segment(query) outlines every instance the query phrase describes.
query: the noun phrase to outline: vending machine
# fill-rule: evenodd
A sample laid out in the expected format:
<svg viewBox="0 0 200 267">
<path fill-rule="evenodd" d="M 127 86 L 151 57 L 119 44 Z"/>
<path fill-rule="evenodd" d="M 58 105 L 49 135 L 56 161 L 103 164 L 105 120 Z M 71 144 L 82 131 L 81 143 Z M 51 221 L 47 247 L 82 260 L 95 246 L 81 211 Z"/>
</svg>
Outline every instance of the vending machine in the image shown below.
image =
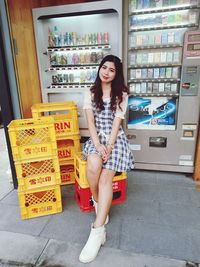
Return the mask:
<svg viewBox="0 0 200 267">
<path fill-rule="evenodd" d="M 89 136 L 85 115 L 83 109 L 84 91 L 92 85 L 96 77 L 99 63 L 106 54 L 113 54 L 122 57 L 122 0 L 108 0 L 106 1 L 99 1 L 84 3 L 33 9 L 33 18 L 39 71 L 42 96 L 43 102 L 66 101 L 73 101 L 78 105 L 79 123 L 80 131 L 82 136 Z"/>
<path fill-rule="evenodd" d="M 159 170 L 192 173 L 194 168 L 195 151 L 196 145 L 199 121 L 200 91 L 200 63 L 199 20 L 199 9 L 200 5 L 198 0 L 187 0 L 183 1 L 175 0 L 131 0 L 125 2 L 127 13 L 127 47 L 126 60 L 127 80 L 130 91 L 127 116 L 125 124 L 126 131 L 136 160 L 136 168 L 140 169 Z"/>
</svg>

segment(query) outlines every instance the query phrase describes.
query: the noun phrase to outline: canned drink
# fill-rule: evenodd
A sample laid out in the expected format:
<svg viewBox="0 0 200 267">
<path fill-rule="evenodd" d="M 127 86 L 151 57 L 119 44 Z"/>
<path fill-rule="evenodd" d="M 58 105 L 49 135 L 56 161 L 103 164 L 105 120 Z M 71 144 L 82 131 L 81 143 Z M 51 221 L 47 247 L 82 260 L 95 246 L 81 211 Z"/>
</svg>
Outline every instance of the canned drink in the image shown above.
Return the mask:
<svg viewBox="0 0 200 267">
<path fill-rule="evenodd" d="M 104 44 L 108 44 L 109 42 L 109 36 L 108 32 L 105 32 L 104 35 Z"/>
<path fill-rule="evenodd" d="M 72 32 L 72 45 L 75 45 L 73 46 L 77 45 L 77 33 L 76 32 Z"/>
<path fill-rule="evenodd" d="M 100 32 L 98 32 L 97 39 L 98 44 L 102 44 L 102 33 Z"/>
<path fill-rule="evenodd" d="M 68 83 L 68 74 L 64 74 L 63 77 L 63 81 L 64 83 Z"/>
<path fill-rule="evenodd" d="M 74 82 L 74 75 L 75 74 L 71 73 L 69 75 L 69 82 L 72 83 Z"/>
</svg>

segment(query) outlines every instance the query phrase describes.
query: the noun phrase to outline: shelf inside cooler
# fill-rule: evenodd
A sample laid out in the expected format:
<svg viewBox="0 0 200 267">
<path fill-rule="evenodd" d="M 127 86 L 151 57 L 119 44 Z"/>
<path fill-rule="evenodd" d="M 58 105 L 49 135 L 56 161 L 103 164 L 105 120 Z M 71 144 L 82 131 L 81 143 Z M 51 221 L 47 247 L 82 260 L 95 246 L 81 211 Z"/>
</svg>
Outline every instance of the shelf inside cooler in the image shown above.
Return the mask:
<svg viewBox="0 0 200 267">
<path fill-rule="evenodd" d="M 111 49 L 111 45 L 107 44 L 94 44 L 92 45 L 86 45 L 70 46 L 65 46 L 53 47 L 49 47 L 47 48 L 47 52 L 66 51 L 83 50 L 92 50 L 96 49 L 100 50 L 105 49 Z"/>
<path fill-rule="evenodd" d="M 92 66 L 94 65 L 88 65 L 84 66 L 86 65 L 77 66 L 71 65 L 73 66 L 68 66 L 62 67 L 64 66 L 60 67 L 51 67 L 46 70 L 46 72 L 51 71 L 66 70 L 90 70 L 95 69 L 99 66 L 97 65 Z"/>
<path fill-rule="evenodd" d="M 92 83 L 87 83 L 89 84 L 85 84 L 69 85 L 52 85 L 48 87 L 47 86 L 47 90 L 49 93 L 51 89 L 72 89 L 78 88 L 78 89 L 82 88 L 82 89 L 86 88 L 90 88 L 92 85 Z M 59 91 L 55 90 L 57 91 L 54 90 L 52 91 L 56 93 L 57 92 Z"/>
</svg>

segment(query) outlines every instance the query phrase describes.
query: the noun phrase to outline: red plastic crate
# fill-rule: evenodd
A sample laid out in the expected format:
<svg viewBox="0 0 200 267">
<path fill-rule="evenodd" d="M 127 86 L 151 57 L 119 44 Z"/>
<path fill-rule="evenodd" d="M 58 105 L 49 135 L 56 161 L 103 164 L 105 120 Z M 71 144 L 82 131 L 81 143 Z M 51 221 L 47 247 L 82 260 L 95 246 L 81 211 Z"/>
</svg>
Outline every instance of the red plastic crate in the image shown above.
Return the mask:
<svg viewBox="0 0 200 267">
<path fill-rule="evenodd" d="M 76 179 L 75 181 L 75 196 L 77 203 L 82 211 L 87 212 L 94 210 L 93 202 L 92 199 L 92 195 L 89 187 L 87 188 L 82 188 L 78 183 Z M 114 181 L 113 184 L 113 197 L 112 204 L 115 204 L 124 202 L 126 199 L 126 179 L 124 179 L 122 180 Z"/>
</svg>

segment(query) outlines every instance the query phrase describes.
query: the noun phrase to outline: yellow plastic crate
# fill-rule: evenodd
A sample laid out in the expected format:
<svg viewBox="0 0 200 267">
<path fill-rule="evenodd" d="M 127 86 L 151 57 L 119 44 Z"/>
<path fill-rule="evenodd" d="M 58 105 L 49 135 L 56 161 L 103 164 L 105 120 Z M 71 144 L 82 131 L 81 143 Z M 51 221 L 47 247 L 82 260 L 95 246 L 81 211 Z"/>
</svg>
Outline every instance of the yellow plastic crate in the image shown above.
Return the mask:
<svg viewBox="0 0 200 267">
<path fill-rule="evenodd" d="M 68 138 L 61 140 L 57 140 L 57 144 L 58 154 L 59 161 L 70 160 L 70 159 L 74 159 L 74 156 L 75 152 L 80 152 L 81 150 L 80 140 L 80 136 L 79 135 L 75 135 Z"/>
<path fill-rule="evenodd" d="M 18 190 L 23 191 L 27 190 L 34 189 L 45 186 L 58 185 L 61 183 L 60 170 L 59 162 L 57 156 L 53 156 L 55 157 L 52 157 L 40 159 L 36 161 L 27 160 L 21 161 L 16 161 L 15 163 L 15 167 L 17 175 L 18 183 Z"/>
<path fill-rule="evenodd" d="M 75 182 L 74 165 L 74 160 L 70 160 L 66 161 L 61 161 L 60 164 L 61 183 L 61 185 L 63 185 L 74 184 Z"/>
<path fill-rule="evenodd" d="M 74 134 L 79 134 L 78 115 L 77 107 L 75 103 L 72 101 L 66 101 L 64 102 L 57 102 L 45 103 L 37 104 L 33 105 L 31 109 L 33 118 L 38 118 L 45 115 L 50 115 L 54 117 L 55 123 L 56 139 L 61 139 L 69 135 Z"/>
<path fill-rule="evenodd" d="M 55 132 L 54 125 L 54 119 L 50 117 L 45 117 L 37 119 L 28 119 L 14 120 L 8 125 L 8 129 L 12 150 L 14 160 L 24 160 L 36 158 L 41 157 L 46 157 L 58 154 L 57 153 L 57 148 Z"/>
<path fill-rule="evenodd" d="M 85 157 L 82 152 L 78 152 L 80 153 L 75 153 L 74 158 L 75 176 L 75 178 L 78 183 L 81 187 L 82 188 L 88 188 L 89 186 L 87 179 L 86 171 L 87 167 L 87 162 L 85 158 Z M 113 179 L 113 182 L 125 179 L 127 178 L 127 173 L 125 172 L 121 172 L 119 175 L 117 172 Z"/>
<path fill-rule="evenodd" d="M 22 191 L 23 192 L 18 191 L 18 195 L 20 207 L 21 217 L 23 219 L 27 219 L 41 216 L 48 215 L 61 212 L 62 210 L 61 192 L 60 187 L 59 185 L 55 185 L 57 186 L 45 187 L 36 190 Z"/>
</svg>

